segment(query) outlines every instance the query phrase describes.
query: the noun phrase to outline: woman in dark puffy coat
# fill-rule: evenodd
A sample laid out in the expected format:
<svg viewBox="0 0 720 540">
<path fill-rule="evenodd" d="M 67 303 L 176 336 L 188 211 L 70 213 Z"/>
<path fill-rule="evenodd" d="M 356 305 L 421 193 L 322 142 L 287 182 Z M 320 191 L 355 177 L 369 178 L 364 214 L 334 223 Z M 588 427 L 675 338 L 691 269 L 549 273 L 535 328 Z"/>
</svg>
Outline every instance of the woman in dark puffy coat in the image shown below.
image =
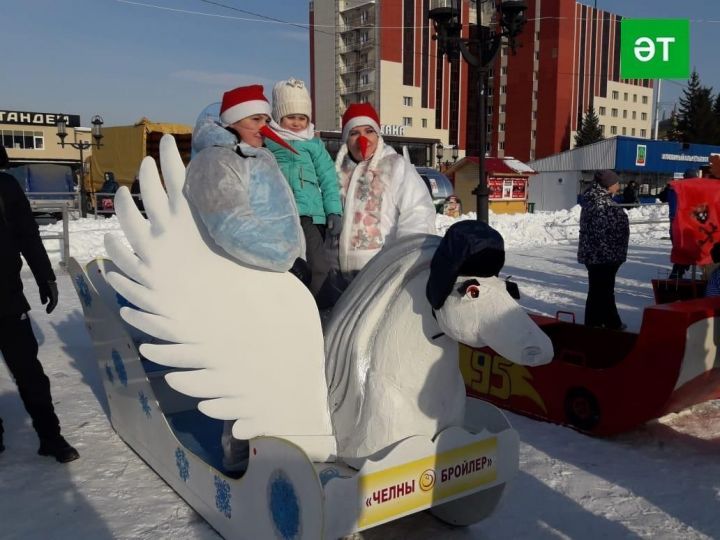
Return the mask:
<svg viewBox="0 0 720 540">
<path fill-rule="evenodd" d="M 585 325 L 620 330 L 626 329 L 617 312 L 614 292 L 615 278 L 619 268 L 626 259 L 629 239 L 629 223 L 626 211 L 612 200 L 612 196 L 619 190 L 619 177 L 612 170 L 602 170 L 595 173 L 593 185 L 586 191 L 583 197 L 580 221 L 580 233 L 578 249 L 578 262 L 585 265 L 588 271 L 589 286 L 585 311 Z"/>
</svg>

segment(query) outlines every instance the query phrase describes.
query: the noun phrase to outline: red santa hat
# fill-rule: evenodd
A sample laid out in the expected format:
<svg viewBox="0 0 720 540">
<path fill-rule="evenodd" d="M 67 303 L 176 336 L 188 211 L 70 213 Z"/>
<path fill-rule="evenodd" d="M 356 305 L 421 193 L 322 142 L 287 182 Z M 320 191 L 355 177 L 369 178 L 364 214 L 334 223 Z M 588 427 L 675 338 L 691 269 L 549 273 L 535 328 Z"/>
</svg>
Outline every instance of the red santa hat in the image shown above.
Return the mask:
<svg viewBox="0 0 720 540">
<path fill-rule="evenodd" d="M 379 117 L 376 111 L 370 103 L 358 103 L 356 104 L 351 104 L 345 112 L 342 118 L 342 137 L 343 141 L 347 141 L 350 130 L 358 126 L 368 125 L 374 128 L 380 136 L 380 122 Z"/>
<path fill-rule="evenodd" d="M 234 123 L 244 118 L 258 114 L 264 114 L 270 117 L 272 110 L 268 100 L 264 95 L 262 85 L 252 85 L 248 86 L 242 86 L 224 93 L 220 111 L 220 118 L 223 123 L 229 125 Z"/>
</svg>

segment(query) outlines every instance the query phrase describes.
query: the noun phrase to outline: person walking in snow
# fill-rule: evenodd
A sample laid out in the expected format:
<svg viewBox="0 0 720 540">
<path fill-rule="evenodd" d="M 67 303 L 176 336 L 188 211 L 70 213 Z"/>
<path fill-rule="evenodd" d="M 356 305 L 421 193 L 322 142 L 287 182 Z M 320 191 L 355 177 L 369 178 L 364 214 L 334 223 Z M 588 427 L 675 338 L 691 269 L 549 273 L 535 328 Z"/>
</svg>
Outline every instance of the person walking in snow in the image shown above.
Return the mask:
<svg viewBox="0 0 720 540">
<path fill-rule="evenodd" d="M 380 118 L 370 103 L 350 104 L 342 119 L 342 138 L 344 142 L 336 158 L 336 166 L 344 209 L 342 230 L 339 241 L 339 266 L 344 276 L 349 279 L 362 269 L 383 247 L 404 236 L 417 233 L 435 234 L 435 209 L 427 188 L 412 164 L 384 142 L 380 132 Z"/>
<path fill-rule="evenodd" d="M 21 277 L 22 255 L 29 265 L 38 286 L 42 303 L 47 304 L 46 311 L 49 315 L 58 303 L 58 292 L 55 275 L 43 244 L 27 198 L 14 177 L 4 172 L 0 172 L 0 352 L 17 385 L 20 396 L 40 440 L 38 454 L 53 457 L 59 462 L 69 462 L 78 458 L 79 454 L 61 435 L 60 423 L 55 413 L 50 390 L 50 383 L 37 357 L 38 344 L 33 332 L 28 313 L 31 308 L 24 295 Z M 4 146 L 0 145 L 0 171 L 8 165 L 8 157 Z M 2 418 L 0 420 L 0 452 L 4 451 Z"/>
<path fill-rule="evenodd" d="M 616 274 L 627 257 L 629 237 L 629 221 L 625 210 L 613 201 L 612 197 L 619 189 L 619 177 L 609 169 L 595 172 L 593 185 L 584 193 L 580 221 L 580 231 L 577 260 L 587 268 L 589 285 L 585 309 L 585 325 L 620 330 L 625 328 L 618 314 L 614 291 Z"/>
<path fill-rule="evenodd" d="M 270 126 L 295 152 L 271 140 L 266 140 L 266 146 L 273 153 L 284 176 L 290 185 L 297 205 L 306 245 L 306 258 L 312 275 L 310 289 L 320 308 L 330 307 L 336 299 L 327 278 L 330 268 L 324 245 L 326 231 L 333 239 L 340 235 L 342 228 L 342 208 L 334 163 L 321 140 L 316 137 L 311 119 L 312 107 L 310 97 L 303 81 L 292 78 L 275 83 L 272 96 L 272 119 Z"/>
</svg>

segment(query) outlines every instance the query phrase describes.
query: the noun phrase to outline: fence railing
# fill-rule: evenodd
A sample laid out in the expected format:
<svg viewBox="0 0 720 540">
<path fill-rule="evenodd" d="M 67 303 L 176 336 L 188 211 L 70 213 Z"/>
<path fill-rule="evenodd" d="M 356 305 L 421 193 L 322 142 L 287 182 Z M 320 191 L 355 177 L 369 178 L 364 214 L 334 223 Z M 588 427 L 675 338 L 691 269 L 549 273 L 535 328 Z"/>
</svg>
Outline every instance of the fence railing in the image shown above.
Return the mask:
<svg viewBox="0 0 720 540">
<path fill-rule="evenodd" d="M 69 227 L 70 212 L 79 212 L 80 208 L 80 193 L 56 192 L 35 192 L 27 194 L 31 209 L 35 213 L 43 213 L 54 214 L 61 213 L 62 225 L 62 230 L 58 233 L 41 232 L 41 239 L 57 239 L 61 241 L 61 264 L 68 264 L 70 250 Z"/>
</svg>

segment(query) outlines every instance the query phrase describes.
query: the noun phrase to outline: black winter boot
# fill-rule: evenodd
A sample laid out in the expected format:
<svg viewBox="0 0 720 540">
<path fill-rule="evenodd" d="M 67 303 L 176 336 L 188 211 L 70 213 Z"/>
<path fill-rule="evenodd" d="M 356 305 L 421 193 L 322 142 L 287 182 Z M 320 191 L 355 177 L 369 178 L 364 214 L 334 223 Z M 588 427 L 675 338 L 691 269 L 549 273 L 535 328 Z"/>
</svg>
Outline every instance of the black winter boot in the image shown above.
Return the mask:
<svg viewBox="0 0 720 540">
<path fill-rule="evenodd" d="M 39 455 L 46 456 L 53 456 L 59 463 L 65 463 L 73 461 L 79 458 L 79 454 L 62 436 L 58 436 L 57 438 L 49 440 L 42 440 L 38 452 Z"/>
</svg>

